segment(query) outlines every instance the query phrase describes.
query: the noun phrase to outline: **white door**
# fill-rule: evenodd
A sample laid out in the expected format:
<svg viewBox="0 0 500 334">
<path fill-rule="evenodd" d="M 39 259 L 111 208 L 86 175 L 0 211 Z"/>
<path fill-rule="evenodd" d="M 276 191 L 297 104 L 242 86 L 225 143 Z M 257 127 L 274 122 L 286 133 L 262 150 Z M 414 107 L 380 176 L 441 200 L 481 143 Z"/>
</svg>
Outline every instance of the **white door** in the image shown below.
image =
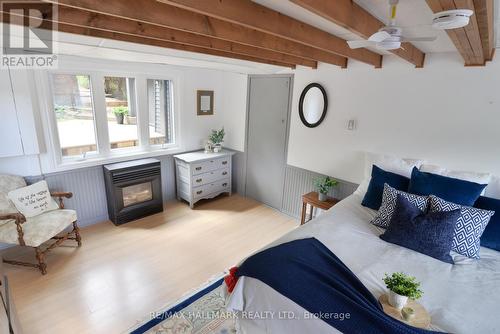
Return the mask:
<svg viewBox="0 0 500 334">
<path fill-rule="evenodd" d="M 270 206 L 280 210 L 282 205 L 286 157 L 286 142 L 291 84 L 291 76 L 257 76 L 250 78 L 249 85 L 248 129 L 247 138 L 246 196 L 250 197 Z"/>
</svg>

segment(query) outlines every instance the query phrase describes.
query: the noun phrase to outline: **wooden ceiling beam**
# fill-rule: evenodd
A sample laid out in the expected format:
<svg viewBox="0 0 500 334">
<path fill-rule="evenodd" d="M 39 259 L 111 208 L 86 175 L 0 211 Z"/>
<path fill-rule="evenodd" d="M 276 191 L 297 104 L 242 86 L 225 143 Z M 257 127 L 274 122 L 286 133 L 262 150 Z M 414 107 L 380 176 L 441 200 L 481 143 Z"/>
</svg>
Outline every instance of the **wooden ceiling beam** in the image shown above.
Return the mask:
<svg viewBox="0 0 500 334">
<path fill-rule="evenodd" d="M 181 44 L 195 46 L 263 59 L 285 63 L 305 66 L 313 68 L 317 68 L 317 62 L 312 60 L 302 58 L 265 49 L 261 49 L 254 47 L 214 38 L 144 23 L 87 11 L 65 6 L 58 6 L 57 15 L 57 22 L 87 28 L 91 28 L 134 36 L 160 40 Z"/>
<path fill-rule="evenodd" d="M 334 1 L 314 0 L 290 0 L 294 3 L 364 38 L 366 39 L 386 25 L 360 6 L 351 0 L 338 0 Z M 402 48 L 390 52 L 413 64 L 415 67 L 420 68 L 424 66 L 425 53 L 424 53 L 410 43 L 402 43 Z"/>
<path fill-rule="evenodd" d="M 264 49 L 339 66 L 343 68 L 347 67 L 347 58 L 268 34 L 224 21 L 151 0 L 136 0 L 132 1 L 112 0 L 101 1 L 93 0 L 44 0 L 57 4 L 130 20 L 192 33 L 215 38 Z"/>
<path fill-rule="evenodd" d="M 57 30 L 61 32 L 88 36 L 92 37 L 109 39 L 133 43 L 160 47 L 198 53 L 206 54 L 216 56 L 236 59 L 260 63 L 277 66 L 286 67 L 294 69 L 296 68 L 296 64 L 276 61 L 250 56 L 232 53 L 209 48 L 195 46 L 155 39 L 153 39 L 110 31 L 78 26 L 64 23 L 57 23 Z M 52 27 L 42 25 L 38 28 L 45 29 L 51 29 Z M 4 19 L 4 15 L 0 15 L 0 21 Z M 44 21 L 47 23 L 50 21 Z"/>
<path fill-rule="evenodd" d="M 494 0 L 473 0 L 475 12 L 476 16 L 482 44 L 484 57 L 486 61 L 491 61 L 494 55 L 495 44 L 494 37 Z"/>
<path fill-rule="evenodd" d="M 475 14 L 470 17 L 470 21 L 468 25 L 462 28 L 454 29 L 450 29 L 446 31 L 449 36 L 464 60 L 466 66 L 480 66 L 485 64 L 485 57 L 476 14 Z M 426 0 L 428 5 L 434 13 L 447 10 L 458 9 L 468 9 L 475 10 L 473 0 Z"/>
<path fill-rule="evenodd" d="M 222 20 L 241 25 L 253 29 L 297 42 L 316 48 L 360 61 L 377 67 L 381 67 L 382 56 L 366 49 L 350 49 L 345 40 L 310 25 L 248 0 L 158 0 L 158 1 Z"/>
</svg>

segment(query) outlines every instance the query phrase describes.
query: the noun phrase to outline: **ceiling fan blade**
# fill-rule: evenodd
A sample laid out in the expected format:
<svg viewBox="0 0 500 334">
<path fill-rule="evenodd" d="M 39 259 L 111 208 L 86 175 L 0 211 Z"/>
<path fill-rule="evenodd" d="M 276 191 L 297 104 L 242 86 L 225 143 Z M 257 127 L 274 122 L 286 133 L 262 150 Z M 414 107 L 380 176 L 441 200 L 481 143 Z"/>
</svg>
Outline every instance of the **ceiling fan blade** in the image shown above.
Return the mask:
<svg viewBox="0 0 500 334">
<path fill-rule="evenodd" d="M 385 40 L 386 39 L 391 37 L 391 35 L 385 31 L 378 31 L 370 36 L 368 39 L 369 41 L 374 42 L 381 42 Z"/>
<path fill-rule="evenodd" d="M 435 36 L 430 36 L 428 37 L 402 37 L 401 40 L 403 42 L 410 42 L 427 41 L 434 41 L 438 38 Z"/>
<path fill-rule="evenodd" d="M 352 41 L 347 41 L 348 44 L 351 49 L 363 48 L 366 47 L 373 46 L 377 43 L 367 40 L 350 40 Z"/>
</svg>

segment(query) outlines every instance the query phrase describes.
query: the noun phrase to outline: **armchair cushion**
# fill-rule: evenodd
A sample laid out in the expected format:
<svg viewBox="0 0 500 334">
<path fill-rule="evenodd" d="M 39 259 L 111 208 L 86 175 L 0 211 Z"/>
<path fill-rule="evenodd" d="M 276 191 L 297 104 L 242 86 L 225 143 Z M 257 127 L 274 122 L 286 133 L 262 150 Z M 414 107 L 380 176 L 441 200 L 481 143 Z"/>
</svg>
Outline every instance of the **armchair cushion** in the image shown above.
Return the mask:
<svg viewBox="0 0 500 334">
<path fill-rule="evenodd" d="M 0 215 L 5 214 L 16 213 L 18 211 L 14 205 L 9 199 L 6 195 L 11 191 L 26 186 L 26 183 L 23 177 L 11 175 L 7 175 L 3 174 L 4 175 L 0 175 Z M 13 222 L 15 220 L 0 220 L 0 226 L 7 223 Z"/>
<path fill-rule="evenodd" d="M 22 224 L 22 228 L 24 233 L 24 240 L 27 246 L 36 247 L 52 238 L 72 224 L 77 218 L 76 211 L 65 209 L 56 210 L 45 212 L 35 217 L 27 218 L 25 223 Z M 14 222 L 0 225 L 0 242 L 11 244 L 19 244 L 16 225 Z"/>
</svg>

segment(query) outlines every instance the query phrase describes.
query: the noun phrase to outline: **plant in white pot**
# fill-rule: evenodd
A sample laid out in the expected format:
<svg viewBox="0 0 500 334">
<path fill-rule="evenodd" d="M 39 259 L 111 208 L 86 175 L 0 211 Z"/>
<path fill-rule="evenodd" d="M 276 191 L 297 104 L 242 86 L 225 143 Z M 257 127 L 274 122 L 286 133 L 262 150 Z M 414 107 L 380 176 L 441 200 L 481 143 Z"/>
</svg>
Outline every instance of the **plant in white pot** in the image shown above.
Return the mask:
<svg viewBox="0 0 500 334">
<path fill-rule="evenodd" d="M 389 304 L 400 311 L 406 304 L 409 299 L 416 300 L 420 298 L 423 293 L 420 289 L 420 282 L 417 282 L 415 277 L 410 276 L 405 274 L 401 272 L 396 272 L 391 275 L 385 274 L 383 280 L 389 290 L 388 299 Z"/>
<path fill-rule="evenodd" d="M 209 137 L 209 141 L 213 144 L 212 147 L 214 152 L 220 152 L 222 149 L 222 144 L 224 139 L 225 133 L 224 127 L 220 130 L 212 130 L 212 132 Z"/>
<path fill-rule="evenodd" d="M 327 195 L 332 187 L 334 187 L 338 185 L 338 181 L 334 179 L 327 176 L 328 177 L 321 177 L 316 179 L 315 181 L 315 185 L 318 191 L 318 199 L 321 201 L 326 201 L 327 199 Z"/>
</svg>

